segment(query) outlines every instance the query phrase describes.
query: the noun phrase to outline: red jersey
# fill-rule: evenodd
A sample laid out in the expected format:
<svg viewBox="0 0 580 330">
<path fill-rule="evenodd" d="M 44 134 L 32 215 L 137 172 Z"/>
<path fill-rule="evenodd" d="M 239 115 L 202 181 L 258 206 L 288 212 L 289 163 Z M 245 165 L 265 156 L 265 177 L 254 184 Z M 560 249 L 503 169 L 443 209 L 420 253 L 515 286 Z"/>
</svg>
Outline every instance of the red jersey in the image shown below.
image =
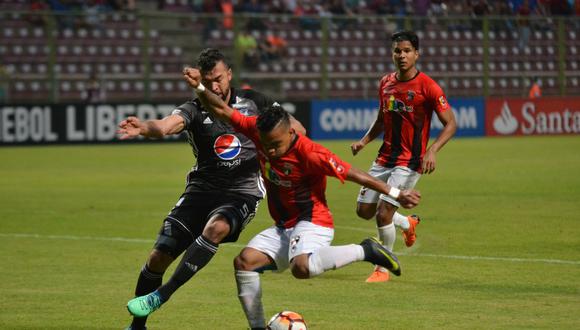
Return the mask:
<svg viewBox="0 0 580 330">
<path fill-rule="evenodd" d="M 247 117 L 235 111 L 231 119 L 232 126 L 238 131 L 245 135 L 255 143 L 261 170 L 266 186 L 269 211 L 277 226 L 286 228 L 290 228 L 296 225 L 298 221 L 308 221 L 321 226 L 333 228 L 333 219 L 325 198 L 326 176 L 333 176 L 344 182 L 351 165 L 343 161 L 326 148 L 312 141 L 307 137 L 297 134 L 292 146 L 282 157 L 275 159 L 269 159 L 263 151 L 256 125 L 257 117 Z"/>
<path fill-rule="evenodd" d="M 404 82 L 397 80 L 395 72 L 383 77 L 380 82 L 379 93 L 380 106 L 379 111 L 383 111 L 384 140 L 376 160 L 379 165 L 389 168 L 397 166 L 404 166 L 421 173 L 421 164 L 428 143 L 432 116 L 434 111 L 442 113 L 450 109 L 447 99 L 439 85 L 424 73 L 419 72 L 413 79 Z"/>
</svg>

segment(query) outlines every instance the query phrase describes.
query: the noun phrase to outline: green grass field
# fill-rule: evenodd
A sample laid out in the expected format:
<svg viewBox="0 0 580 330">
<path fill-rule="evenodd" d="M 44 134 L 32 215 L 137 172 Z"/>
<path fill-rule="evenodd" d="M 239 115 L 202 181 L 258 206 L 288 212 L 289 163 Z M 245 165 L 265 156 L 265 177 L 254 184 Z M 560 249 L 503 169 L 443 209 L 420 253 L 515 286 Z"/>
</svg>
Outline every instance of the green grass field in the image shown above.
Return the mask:
<svg viewBox="0 0 580 330">
<path fill-rule="evenodd" d="M 363 282 L 371 270 L 370 264 L 358 263 L 307 281 L 293 279 L 288 272 L 280 274 L 266 273 L 262 278 L 266 315 L 287 309 L 302 313 L 312 329 L 530 329 L 580 329 L 580 137 L 559 137 L 459 139 L 451 141 L 439 155 L 438 168 L 433 175 L 423 177 L 418 186 L 423 195 L 422 204 L 413 211 L 424 218 L 418 229 L 418 241 L 411 249 L 405 248 L 399 234 L 396 248 L 403 266 L 403 275 L 386 283 L 370 285 Z M 189 146 L 184 143 L 131 145 L 0 148 L 0 329 L 122 329 L 131 322 L 124 305 L 131 298 L 139 271 L 147 256 L 162 220 L 182 192 L 185 175 L 193 162 Z M 272 224 L 264 203 L 258 215 L 236 244 L 225 244 L 207 267 L 177 292 L 170 301 L 150 318 L 149 329 L 245 329 L 247 325 L 236 295 L 231 260 L 255 233 Z M 341 186 L 336 179 L 329 179 L 328 197 L 337 227 L 334 244 L 357 243 L 365 237 L 375 235 L 374 224 L 357 218 L 354 209 L 358 187 L 351 182 Z M 322 142 L 346 160 L 366 171 L 375 154 L 379 144 L 370 145 L 355 159 L 349 153 L 349 141 Z"/>
</svg>

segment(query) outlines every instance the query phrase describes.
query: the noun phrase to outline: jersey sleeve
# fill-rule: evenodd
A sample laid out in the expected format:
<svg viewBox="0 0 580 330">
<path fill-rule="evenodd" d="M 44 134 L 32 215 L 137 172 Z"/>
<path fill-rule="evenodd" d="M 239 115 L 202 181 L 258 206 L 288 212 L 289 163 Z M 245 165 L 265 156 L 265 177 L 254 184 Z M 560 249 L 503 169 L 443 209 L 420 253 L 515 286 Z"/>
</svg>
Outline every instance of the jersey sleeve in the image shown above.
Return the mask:
<svg viewBox="0 0 580 330">
<path fill-rule="evenodd" d="M 259 142 L 259 138 L 256 125 L 257 117 L 253 116 L 245 116 L 238 111 L 239 110 L 234 110 L 231 118 L 230 119 L 232 127 L 237 131 L 243 134 L 253 141 L 257 145 Z"/>
<path fill-rule="evenodd" d="M 444 93 L 442 89 L 435 81 L 431 80 L 428 84 L 427 89 L 427 96 L 430 104 L 432 104 L 433 108 L 436 112 L 443 113 L 451 108 Z"/>
<path fill-rule="evenodd" d="M 341 159 L 336 155 L 321 145 L 315 143 L 310 141 L 311 145 L 307 148 L 307 152 L 305 152 L 306 158 L 306 166 L 310 172 L 317 174 L 321 174 L 338 178 L 343 184 L 351 167 L 351 165 Z"/>
<path fill-rule="evenodd" d="M 196 115 L 199 111 L 194 111 L 197 107 L 197 106 L 193 101 L 189 101 L 177 107 L 173 110 L 171 114 L 174 115 L 178 115 L 182 117 L 184 120 L 185 131 L 186 130 L 191 128 L 191 123 L 193 123 Z"/>
</svg>

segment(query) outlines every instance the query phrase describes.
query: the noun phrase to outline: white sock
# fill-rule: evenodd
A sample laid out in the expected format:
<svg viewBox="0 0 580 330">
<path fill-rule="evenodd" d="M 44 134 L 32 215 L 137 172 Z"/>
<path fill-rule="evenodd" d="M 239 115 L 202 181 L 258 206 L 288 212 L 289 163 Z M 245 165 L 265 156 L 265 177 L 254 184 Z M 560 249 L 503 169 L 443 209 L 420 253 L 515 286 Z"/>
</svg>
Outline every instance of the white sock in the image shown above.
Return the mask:
<svg viewBox="0 0 580 330">
<path fill-rule="evenodd" d="M 409 229 L 410 227 L 409 220 L 408 222 L 408 217 L 401 214 L 397 212 L 395 212 L 392 219 L 395 226 L 405 231 Z"/>
<path fill-rule="evenodd" d="M 338 246 L 330 246 L 321 248 L 313 252 L 309 257 L 309 273 L 310 277 L 314 277 L 323 273 L 328 270 L 340 268 L 356 261 L 360 261 L 364 260 L 364 251 L 361 245 L 351 244 L 350 245 Z"/>
<path fill-rule="evenodd" d="M 378 227 L 378 234 L 380 239 L 383 243 L 383 244 L 388 250 L 392 252 L 396 238 L 396 232 L 394 223 L 392 223 L 382 227 Z"/>
<path fill-rule="evenodd" d="M 265 328 L 265 323 L 263 307 L 261 300 L 261 294 L 262 296 L 259 273 L 252 271 L 246 271 L 236 270 L 235 274 L 238 290 L 238 296 L 248 320 L 250 328 Z"/>
</svg>

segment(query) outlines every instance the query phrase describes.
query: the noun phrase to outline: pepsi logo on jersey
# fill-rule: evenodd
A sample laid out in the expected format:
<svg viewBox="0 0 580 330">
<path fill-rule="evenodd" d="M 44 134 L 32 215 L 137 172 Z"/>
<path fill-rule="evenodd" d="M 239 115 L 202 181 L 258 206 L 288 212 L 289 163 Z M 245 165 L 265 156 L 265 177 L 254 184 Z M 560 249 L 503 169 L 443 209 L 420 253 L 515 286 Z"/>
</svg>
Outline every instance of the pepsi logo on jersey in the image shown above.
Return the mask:
<svg viewBox="0 0 580 330">
<path fill-rule="evenodd" d="M 240 154 L 241 150 L 241 143 L 239 139 L 235 135 L 231 134 L 225 134 L 216 138 L 214 145 L 214 152 L 220 159 L 225 160 L 231 160 L 235 158 Z"/>
</svg>

